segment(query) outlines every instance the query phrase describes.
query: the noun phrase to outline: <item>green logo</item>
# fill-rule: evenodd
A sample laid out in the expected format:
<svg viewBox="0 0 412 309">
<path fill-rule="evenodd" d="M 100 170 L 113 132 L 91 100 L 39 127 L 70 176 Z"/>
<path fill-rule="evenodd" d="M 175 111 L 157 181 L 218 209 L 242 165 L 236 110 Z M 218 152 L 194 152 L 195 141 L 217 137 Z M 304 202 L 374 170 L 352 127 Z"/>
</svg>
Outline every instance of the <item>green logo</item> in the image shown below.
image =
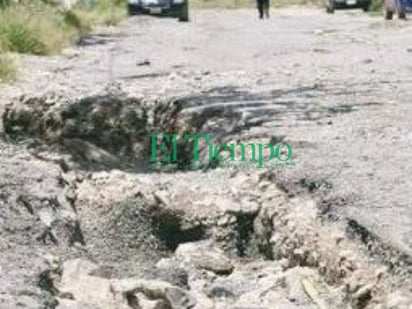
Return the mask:
<svg viewBox="0 0 412 309">
<path fill-rule="evenodd" d="M 295 162 L 291 162 L 292 154 L 292 147 L 287 143 L 282 142 L 276 145 L 259 143 L 250 143 L 246 144 L 240 143 L 229 143 L 225 144 L 213 143 L 213 136 L 206 134 L 185 134 L 182 138 L 175 134 L 151 134 L 151 155 L 150 162 L 152 168 L 161 168 L 175 167 L 180 162 L 179 158 L 182 154 L 178 152 L 178 145 L 186 144 L 193 148 L 191 156 L 190 164 L 185 164 L 184 168 L 202 168 L 212 162 L 219 162 L 219 167 L 258 168 L 280 166 L 296 166 Z M 207 158 L 202 161 L 199 156 L 199 149 L 201 144 L 207 147 Z M 187 159 L 187 152 L 185 156 Z"/>
</svg>

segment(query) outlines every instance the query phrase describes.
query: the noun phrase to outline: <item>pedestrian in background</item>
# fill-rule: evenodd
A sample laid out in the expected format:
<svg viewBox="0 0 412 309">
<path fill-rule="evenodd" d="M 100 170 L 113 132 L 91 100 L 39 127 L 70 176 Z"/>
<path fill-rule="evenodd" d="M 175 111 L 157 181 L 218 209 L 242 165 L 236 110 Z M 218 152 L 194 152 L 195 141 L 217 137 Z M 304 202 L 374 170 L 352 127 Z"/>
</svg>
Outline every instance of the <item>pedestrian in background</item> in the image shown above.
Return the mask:
<svg viewBox="0 0 412 309">
<path fill-rule="evenodd" d="M 261 19 L 265 18 L 263 17 L 269 18 L 270 2 L 270 0 L 257 0 L 257 5 L 259 13 L 259 18 Z"/>
</svg>

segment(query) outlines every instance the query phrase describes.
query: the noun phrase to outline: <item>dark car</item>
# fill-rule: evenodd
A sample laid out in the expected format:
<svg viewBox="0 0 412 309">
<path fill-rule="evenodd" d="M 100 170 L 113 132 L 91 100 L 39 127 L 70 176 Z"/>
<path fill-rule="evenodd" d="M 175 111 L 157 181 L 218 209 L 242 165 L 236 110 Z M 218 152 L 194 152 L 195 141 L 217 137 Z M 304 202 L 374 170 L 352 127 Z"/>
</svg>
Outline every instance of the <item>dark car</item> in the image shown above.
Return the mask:
<svg viewBox="0 0 412 309">
<path fill-rule="evenodd" d="M 188 21 L 189 19 L 188 0 L 128 0 L 128 11 L 129 15 L 144 14 L 148 14 L 162 16 L 176 17 L 181 21 Z"/>
<path fill-rule="evenodd" d="M 412 13 L 412 0 L 386 0 L 384 1 L 385 11 L 385 18 L 388 19 L 392 19 L 395 12 L 396 13 L 397 13 L 399 18 L 401 19 L 405 19 L 406 17 L 406 13 Z"/>
<path fill-rule="evenodd" d="M 326 9 L 327 13 L 334 13 L 335 9 L 363 9 L 364 11 L 368 11 L 370 7 L 372 0 L 326 0 Z"/>
</svg>

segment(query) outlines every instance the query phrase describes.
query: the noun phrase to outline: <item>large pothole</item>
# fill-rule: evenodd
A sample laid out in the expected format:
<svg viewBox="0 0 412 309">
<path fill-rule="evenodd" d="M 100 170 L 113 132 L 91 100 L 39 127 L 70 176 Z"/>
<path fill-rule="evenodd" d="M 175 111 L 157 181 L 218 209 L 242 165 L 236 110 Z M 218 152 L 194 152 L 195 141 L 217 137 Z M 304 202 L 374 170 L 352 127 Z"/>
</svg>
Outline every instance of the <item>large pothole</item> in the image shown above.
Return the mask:
<svg viewBox="0 0 412 309">
<path fill-rule="evenodd" d="M 186 139 L 185 135 L 210 136 L 215 144 L 227 142 L 244 128 L 250 126 L 245 120 L 243 114 L 235 109 L 224 105 L 197 109 L 191 106 L 196 103 L 184 98 L 167 100 L 150 104 L 123 94 L 109 94 L 87 97 L 74 100 L 52 97 L 23 98 L 9 105 L 3 115 L 4 132 L 13 141 L 30 141 L 28 146 L 34 155 L 46 160 L 53 160 L 59 163 L 64 170 L 80 169 L 92 171 L 116 169 L 128 170 L 132 172 L 147 172 L 153 152 L 153 145 L 152 135 L 158 135 L 157 150 L 163 147 L 163 153 L 178 152 L 179 156 L 170 163 L 177 169 L 184 169 L 183 165 L 190 163 L 194 156 L 194 142 L 192 138 Z M 211 160 L 206 141 L 201 141 L 198 151 L 199 158 L 206 167 L 212 167 L 220 162 Z M 161 137 L 168 134 L 176 136 L 175 145 L 172 140 Z"/>
<path fill-rule="evenodd" d="M 317 222 L 318 208 L 308 202 L 289 203 L 284 193 L 277 189 L 271 181 L 265 184 L 246 173 L 233 176 L 230 171 L 199 171 L 195 173 L 181 173 L 179 165 L 190 162 L 193 156 L 193 142 L 185 142 L 185 134 L 212 134 L 217 143 L 234 139 L 243 129 L 260 123 L 258 118 L 250 122 L 245 115 L 223 104 L 199 109 L 183 99 L 161 102 L 153 105 L 122 95 L 107 94 L 72 101 L 46 97 L 25 99 L 9 106 L 3 116 L 3 127 L 8 139 L 26 144 L 34 156 L 61 165 L 64 175 L 75 180 L 70 183 L 76 192 L 72 207 L 79 220 L 68 245 L 81 247 L 79 255 L 95 261 L 100 266 L 97 270 L 83 278 L 92 281 L 133 276 L 166 280 L 171 284 L 193 289 L 201 301 L 198 309 L 213 308 L 216 302 L 223 308 L 243 308 L 252 298 L 255 305 L 265 303 L 265 308 L 271 308 L 273 302 L 280 308 L 325 306 L 327 302 L 334 308 L 343 308 L 342 296 L 351 295 L 352 308 L 365 308 L 379 289 L 366 283 L 356 284 L 359 259 L 346 254 L 341 260 L 338 253 L 347 247 L 353 250 L 355 246 L 319 233 L 337 232 Z M 130 290 L 130 282 L 102 282 L 120 290 L 126 298 L 129 308 L 140 308 L 137 302 L 148 297 L 160 298 L 167 308 L 192 308 L 192 303 L 181 290 L 175 290 L 186 300 L 186 306 L 173 306 L 174 301 L 167 293 L 171 287 L 162 282 L 153 289 L 153 282 L 134 281 Z M 172 173 L 147 173 L 152 148 L 150 134 L 176 134 L 177 145 L 160 138 L 168 152 L 176 147 L 180 154 Z M 319 269 L 332 284 L 346 285 L 349 290 L 327 299 L 307 294 L 319 294 L 312 279 L 305 283 L 303 279 L 315 278 L 314 269 Z M 70 302 L 81 294 L 79 290 L 63 295 L 51 288 L 52 282 L 47 278 L 41 277 L 50 292 Z M 319 183 L 303 183 L 309 191 L 319 190 Z M 258 295 L 246 286 L 249 281 L 262 293 Z M 207 158 L 208 148 L 199 149 L 200 158 Z M 45 237 L 53 242 L 53 233 L 47 230 Z M 212 174 L 214 178 L 205 185 L 202 180 Z M 345 243 L 338 251 L 333 247 Z M 159 268 L 166 273 L 160 278 Z M 367 269 L 368 281 L 372 270 Z M 273 296 L 268 290 L 276 290 Z M 261 260 L 264 266 L 256 265 Z M 262 185 L 261 191 L 255 188 Z"/>
</svg>

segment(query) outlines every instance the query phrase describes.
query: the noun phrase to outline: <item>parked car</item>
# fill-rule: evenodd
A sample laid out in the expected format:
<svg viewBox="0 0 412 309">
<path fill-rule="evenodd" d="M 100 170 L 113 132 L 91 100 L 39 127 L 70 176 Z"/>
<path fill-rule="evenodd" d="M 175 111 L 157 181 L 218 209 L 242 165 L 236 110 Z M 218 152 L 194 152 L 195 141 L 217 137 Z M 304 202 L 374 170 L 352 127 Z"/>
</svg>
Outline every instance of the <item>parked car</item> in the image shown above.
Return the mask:
<svg viewBox="0 0 412 309">
<path fill-rule="evenodd" d="M 188 0 L 128 0 L 128 11 L 129 15 L 145 14 L 149 14 L 153 15 L 174 17 L 179 19 L 179 21 L 189 21 L 189 15 Z"/>
<path fill-rule="evenodd" d="M 397 14 L 400 19 L 405 19 L 406 17 L 406 13 L 411 13 L 412 11 L 412 0 L 386 0 L 384 1 L 385 13 L 385 18 L 389 20 L 393 18 L 394 13 L 398 13 Z"/>
<path fill-rule="evenodd" d="M 333 14 L 336 8 L 337 9 L 363 9 L 364 11 L 368 11 L 370 7 L 372 0 L 326 0 L 326 9 L 327 13 Z"/>
</svg>

